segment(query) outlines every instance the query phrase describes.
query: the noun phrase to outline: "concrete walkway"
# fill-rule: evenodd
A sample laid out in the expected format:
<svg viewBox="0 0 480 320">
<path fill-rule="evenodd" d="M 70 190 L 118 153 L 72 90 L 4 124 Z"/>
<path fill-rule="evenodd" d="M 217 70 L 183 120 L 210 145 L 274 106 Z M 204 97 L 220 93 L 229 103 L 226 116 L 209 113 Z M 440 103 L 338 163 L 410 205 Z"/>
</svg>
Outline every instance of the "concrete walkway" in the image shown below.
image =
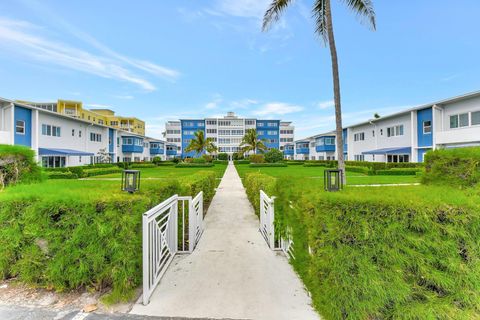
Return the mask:
<svg viewBox="0 0 480 320">
<path fill-rule="evenodd" d="M 270 250 L 258 230 L 259 222 L 249 202 L 235 167 L 231 163 L 227 168 L 205 219 L 205 231 L 196 249 L 192 254 L 177 256 L 152 296 L 150 304 L 145 306 L 137 302 L 130 313 L 153 316 L 226 319 L 282 319 L 297 320 L 320 319 L 310 305 L 311 302 L 301 282 L 284 256 Z"/>
</svg>

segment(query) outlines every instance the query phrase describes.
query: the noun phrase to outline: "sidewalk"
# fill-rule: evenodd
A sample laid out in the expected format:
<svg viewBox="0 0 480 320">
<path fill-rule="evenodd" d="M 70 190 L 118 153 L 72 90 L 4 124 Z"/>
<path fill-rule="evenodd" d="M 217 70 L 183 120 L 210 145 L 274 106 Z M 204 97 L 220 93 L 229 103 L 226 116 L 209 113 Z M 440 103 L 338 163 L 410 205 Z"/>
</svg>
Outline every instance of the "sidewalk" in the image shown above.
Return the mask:
<svg viewBox="0 0 480 320">
<path fill-rule="evenodd" d="M 130 313 L 154 316 L 229 319 L 297 319 L 306 320 L 319 318 L 310 305 L 311 302 L 301 282 L 284 256 L 270 250 L 258 230 L 259 223 L 248 200 L 240 179 L 234 166 L 230 164 L 227 169 L 205 218 L 205 231 L 196 249 L 191 255 L 177 255 L 151 298 L 150 304 L 146 306 L 137 303 Z"/>
</svg>

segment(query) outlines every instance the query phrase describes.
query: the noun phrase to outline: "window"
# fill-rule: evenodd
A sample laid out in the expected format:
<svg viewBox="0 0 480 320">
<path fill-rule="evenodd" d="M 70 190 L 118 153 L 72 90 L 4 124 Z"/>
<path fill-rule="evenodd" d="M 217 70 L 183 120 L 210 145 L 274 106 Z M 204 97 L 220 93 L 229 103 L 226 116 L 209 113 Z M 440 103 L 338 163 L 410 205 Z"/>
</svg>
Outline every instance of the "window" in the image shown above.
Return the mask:
<svg viewBox="0 0 480 320">
<path fill-rule="evenodd" d="M 431 121 L 423 121 L 423 134 L 431 134 L 432 127 L 431 125 Z"/>
<path fill-rule="evenodd" d="M 269 127 L 278 127 L 278 123 L 274 122 L 268 122 L 267 125 Z"/>
<path fill-rule="evenodd" d="M 82 132 L 83 131 L 79 130 L 79 135 L 80 139 L 82 136 Z"/>
<path fill-rule="evenodd" d="M 66 157 L 62 156 L 63 157 L 57 156 L 43 156 L 42 159 L 42 167 L 50 168 L 54 168 L 65 167 L 66 161 L 65 162 Z"/>
<path fill-rule="evenodd" d="M 264 125 L 265 124 L 261 122 L 257 122 L 257 127 L 263 127 Z"/>
<path fill-rule="evenodd" d="M 132 145 L 133 143 L 133 139 L 131 138 L 123 138 L 122 140 L 122 144 L 125 145 Z"/>
<path fill-rule="evenodd" d="M 365 158 L 363 154 L 361 155 L 354 155 L 354 160 L 357 161 L 365 161 Z"/>
<path fill-rule="evenodd" d="M 454 128 L 465 127 L 469 125 L 469 114 L 467 113 L 462 113 L 464 114 L 451 115 L 450 118 L 450 128 Z"/>
<path fill-rule="evenodd" d="M 179 134 L 182 132 L 179 130 L 167 130 L 167 134 Z"/>
<path fill-rule="evenodd" d="M 278 133 L 278 131 L 267 131 L 267 134 L 270 135 L 277 135 Z"/>
<path fill-rule="evenodd" d="M 94 133 L 90 133 L 90 141 L 97 142 L 101 142 L 102 140 L 102 135 L 100 134 Z"/>
<path fill-rule="evenodd" d="M 354 141 L 363 141 L 365 140 L 365 136 L 364 132 L 360 132 L 362 133 L 355 133 L 354 136 Z"/>
<path fill-rule="evenodd" d="M 475 111 L 477 112 L 472 112 L 471 115 L 471 125 L 479 125 L 480 123 L 480 111 Z"/>
<path fill-rule="evenodd" d="M 372 130 L 372 137 L 375 137 L 375 130 Z"/>
<path fill-rule="evenodd" d="M 206 120 L 206 124 L 209 125 L 216 125 L 217 123 L 217 121 L 215 120 Z"/>
<path fill-rule="evenodd" d="M 398 126 L 388 127 L 387 130 L 387 137 L 400 136 L 402 136 L 404 133 L 404 126 L 402 125 L 396 125 Z"/>
<path fill-rule="evenodd" d="M 111 121 L 110 124 L 112 126 L 118 126 L 118 121 Z"/>
<path fill-rule="evenodd" d="M 25 121 L 21 120 L 17 120 L 16 123 L 16 134 L 25 135 Z"/>
<path fill-rule="evenodd" d="M 103 125 L 104 123 L 104 121 L 100 119 L 98 121 L 99 124 Z"/>
<path fill-rule="evenodd" d="M 257 130 L 257 135 L 264 135 L 265 133 L 265 131 L 260 131 L 262 130 L 258 131 Z"/>
<path fill-rule="evenodd" d="M 61 131 L 60 127 L 50 125 L 42 124 L 42 135 L 60 137 L 61 135 Z"/>
<path fill-rule="evenodd" d="M 216 134 L 217 133 L 217 129 L 207 129 L 207 135 L 208 133 L 211 134 Z"/>
<path fill-rule="evenodd" d="M 251 125 L 255 125 L 255 120 L 245 120 L 245 124 L 251 126 Z"/>
<path fill-rule="evenodd" d="M 335 138 L 331 137 L 326 137 L 324 140 L 325 145 L 335 145 Z"/>
<path fill-rule="evenodd" d="M 75 136 L 75 129 L 72 129 L 72 136 Z"/>
<path fill-rule="evenodd" d="M 394 163 L 403 162 L 409 162 L 409 155 L 387 155 L 387 162 L 396 162 Z"/>
</svg>

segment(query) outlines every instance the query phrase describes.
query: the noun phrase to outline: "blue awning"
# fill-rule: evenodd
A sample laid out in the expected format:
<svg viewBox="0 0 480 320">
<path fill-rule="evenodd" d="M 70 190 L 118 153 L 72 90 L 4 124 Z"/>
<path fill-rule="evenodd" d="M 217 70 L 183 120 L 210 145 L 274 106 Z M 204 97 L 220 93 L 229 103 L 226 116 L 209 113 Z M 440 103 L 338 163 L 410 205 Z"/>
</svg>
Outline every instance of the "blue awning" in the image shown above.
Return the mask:
<svg viewBox="0 0 480 320">
<path fill-rule="evenodd" d="M 411 154 L 411 147 L 396 147 L 392 148 L 385 148 L 362 152 L 362 154 L 378 155 L 395 154 Z"/>
<path fill-rule="evenodd" d="M 57 149 L 43 148 L 39 148 L 39 155 L 42 156 L 91 156 L 95 155 L 92 153 L 80 151 L 69 149 Z"/>
</svg>

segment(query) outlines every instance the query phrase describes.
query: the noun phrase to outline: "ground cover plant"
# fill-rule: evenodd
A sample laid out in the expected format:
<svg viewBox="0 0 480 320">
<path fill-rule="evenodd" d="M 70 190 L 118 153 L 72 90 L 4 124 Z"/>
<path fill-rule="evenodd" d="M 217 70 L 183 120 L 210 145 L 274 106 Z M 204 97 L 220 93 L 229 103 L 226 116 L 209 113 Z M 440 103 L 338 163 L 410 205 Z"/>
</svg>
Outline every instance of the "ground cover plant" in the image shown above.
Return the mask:
<svg viewBox="0 0 480 320">
<path fill-rule="evenodd" d="M 34 151 L 29 148 L 21 146 L 0 145 L 0 190 L 9 185 L 13 185 L 19 183 L 30 183 L 42 180 L 42 176 L 40 168 L 36 163 L 34 159 Z"/>
<path fill-rule="evenodd" d="M 3 279 L 14 277 L 18 280 L 36 286 L 52 288 L 59 291 L 82 288 L 100 290 L 111 289 L 110 294 L 106 296 L 106 302 L 114 302 L 131 298 L 135 288 L 141 283 L 141 217 L 143 213 L 158 203 L 176 193 L 182 195 L 194 195 L 203 190 L 206 203 L 212 199 L 216 182 L 216 172 L 196 170 L 187 175 L 159 180 L 143 180 L 139 192 L 130 194 L 121 191 L 119 181 L 113 180 L 50 180 L 34 185 L 18 185 L 4 190 L 0 195 L 0 249 L 0 273 Z"/>
<path fill-rule="evenodd" d="M 259 189 L 275 196 L 275 229 L 284 235 L 288 229 L 293 239 L 294 258 L 291 262 L 312 295 L 314 305 L 324 319 L 472 319 L 480 317 L 480 244 L 477 239 L 480 229 L 480 188 L 461 190 L 443 186 L 425 186 L 359 188 L 347 187 L 344 191 L 332 193 L 305 183 L 306 178 L 281 175 L 276 176 L 243 170 L 242 166 L 236 166 L 245 172 L 243 182 L 249 198 L 258 213 L 259 207 Z"/>
</svg>

